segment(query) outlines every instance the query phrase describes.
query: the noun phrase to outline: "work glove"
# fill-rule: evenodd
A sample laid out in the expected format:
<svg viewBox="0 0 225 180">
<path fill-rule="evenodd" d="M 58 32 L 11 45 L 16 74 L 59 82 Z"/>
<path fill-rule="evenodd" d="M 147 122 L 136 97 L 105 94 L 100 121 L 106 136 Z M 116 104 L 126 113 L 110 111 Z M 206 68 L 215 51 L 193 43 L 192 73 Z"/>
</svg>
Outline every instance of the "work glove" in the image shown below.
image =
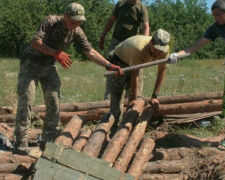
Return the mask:
<svg viewBox="0 0 225 180">
<path fill-rule="evenodd" d="M 71 66 L 72 62 L 70 58 L 71 55 L 68 54 L 62 51 L 56 51 L 55 55 L 54 53 L 54 58 L 61 64 L 63 68 L 69 68 Z"/>
<path fill-rule="evenodd" d="M 174 53 L 170 54 L 170 55 L 168 59 L 168 62 L 166 63 L 171 64 L 176 64 L 178 59 L 177 58 L 178 54 L 177 53 Z"/>
<path fill-rule="evenodd" d="M 115 76 L 120 76 L 124 74 L 120 66 L 119 66 L 109 63 L 106 68 L 108 71 L 117 71 L 115 74 Z"/>
<path fill-rule="evenodd" d="M 102 50 L 104 50 L 104 37 L 101 37 L 99 43 L 99 48 Z"/>
</svg>

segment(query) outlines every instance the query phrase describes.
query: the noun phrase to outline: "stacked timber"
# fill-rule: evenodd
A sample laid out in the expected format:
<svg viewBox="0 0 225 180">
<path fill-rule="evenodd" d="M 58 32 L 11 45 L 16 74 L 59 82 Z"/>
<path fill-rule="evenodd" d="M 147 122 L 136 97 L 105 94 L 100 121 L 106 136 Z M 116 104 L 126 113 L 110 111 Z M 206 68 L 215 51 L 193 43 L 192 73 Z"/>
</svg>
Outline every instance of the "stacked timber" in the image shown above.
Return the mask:
<svg viewBox="0 0 225 180">
<path fill-rule="evenodd" d="M 205 93 L 186 94 L 180 95 L 160 96 L 159 99 L 160 103 L 160 107 L 157 112 L 154 113 L 154 116 L 166 116 L 186 114 L 186 116 L 190 115 L 190 114 L 214 112 L 215 115 L 221 113 L 222 104 L 223 92 L 212 92 L 203 94 Z M 89 121 L 98 120 L 105 114 L 109 113 L 109 101 L 96 101 L 98 102 L 76 103 L 69 103 L 61 104 L 60 108 L 60 112 L 61 122 L 68 123 L 75 115 L 81 117 L 85 122 Z M 37 106 L 33 108 L 33 112 L 36 114 L 32 120 L 34 121 L 40 118 L 43 119 L 45 118 L 45 106 L 41 105 L 42 106 Z M 2 114 L 0 117 L 0 122 L 13 123 L 15 122 L 15 114 Z M 125 101 L 124 113 L 128 104 L 126 99 Z M 148 98 L 144 98 L 146 102 L 150 102 L 150 98 L 146 97 Z M 12 112 L 14 111 L 9 109 L 11 108 L 7 108 L 7 112 Z M 198 115 L 198 119 L 200 118 Z"/>
<path fill-rule="evenodd" d="M 148 124 L 153 116 L 167 116 L 166 123 L 176 123 L 189 122 L 203 118 L 213 116 L 221 113 L 222 101 L 222 92 L 216 93 L 168 96 L 162 96 L 159 98 L 160 102 L 160 108 L 156 111 L 147 103 L 150 99 L 138 99 L 136 103 L 126 111 L 127 103 L 125 100 L 124 113 L 124 117 L 118 129 L 113 129 L 114 117 L 109 114 L 109 102 L 105 101 L 90 103 L 73 103 L 61 105 L 61 121 L 67 123 L 65 127 L 53 143 L 67 148 L 71 148 L 77 152 L 81 152 L 93 158 L 99 158 L 110 163 L 112 167 L 124 173 L 128 173 L 138 179 L 203 179 L 206 177 L 223 179 L 225 176 L 224 170 L 225 162 L 224 157 L 225 153 L 214 148 L 201 148 L 206 143 L 215 147 L 224 137 L 223 135 L 217 140 L 208 138 L 200 139 L 193 137 L 174 136 L 167 133 L 158 134 L 151 132 L 150 135 L 146 135 L 146 131 Z M 0 168 L 0 179 L 25 179 L 30 177 L 31 172 L 31 168 L 37 159 L 25 156 L 22 158 L 9 152 L 8 154 L 0 154 L 3 157 Z M 157 145 L 160 140 L 170 137 L 174 140 L 177 138 L 182 139 L 185 143 L 189 143 L 186 148 L 162 148 Z M 38 106 L 33 109 L 39 117 L 45 118 L 45 110 L 44 106 Z M 40 129 L 35 129 L 30 131 L 29 137 L 33 140 L 38 139 L 38 135 L 42 133 Z M 10 121 L 7 118 L 7 114 L 0 115 L 0 122 L 15 122 L 14 115 L 10 116 Z M 99 121 L 95 128 L 86 127 L 85 122 L 95 120 Z M 199 167 L 205 167 L 203 175 L 196 172 Z M 214 173 L 207 174 L 209 170 Z M 12 133 L 8 135 L 12 138 Z M 215 175 L 216 171 L 220 172 Z M 191 147 L 199 147 L 197 148 L 189 148 Z"/>
</svg>

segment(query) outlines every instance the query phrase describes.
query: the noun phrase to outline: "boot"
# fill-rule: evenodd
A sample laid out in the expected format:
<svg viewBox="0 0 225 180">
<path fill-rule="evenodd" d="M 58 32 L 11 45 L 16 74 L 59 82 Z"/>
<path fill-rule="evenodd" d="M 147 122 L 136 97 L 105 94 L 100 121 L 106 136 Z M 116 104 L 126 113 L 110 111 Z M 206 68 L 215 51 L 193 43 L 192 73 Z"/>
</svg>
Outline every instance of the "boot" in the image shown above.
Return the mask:
<svg viewBox="0 0 225 180">
<path fill-rule="evenodd" d="M 28 147 L 28 143 L 25 139 L 25 141 L 17 141 L 17 144 L 15 153 L 22 155 L 28 155 L 31 149 Z"/>
</svg>

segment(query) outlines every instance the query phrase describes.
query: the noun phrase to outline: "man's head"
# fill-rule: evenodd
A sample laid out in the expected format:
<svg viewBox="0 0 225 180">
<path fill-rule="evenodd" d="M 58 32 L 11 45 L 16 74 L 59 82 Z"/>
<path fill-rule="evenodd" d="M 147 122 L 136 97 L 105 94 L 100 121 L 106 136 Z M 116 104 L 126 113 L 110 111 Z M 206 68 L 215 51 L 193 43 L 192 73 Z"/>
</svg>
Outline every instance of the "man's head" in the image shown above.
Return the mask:
<svg viewBox="0 0 225 180">
<path fill-rule="evenodd" d="M 211 8 L 212 12 L 212 16 L 213 15 L 216 22 L 220 25 L 224 25 L 225 23 L 225 0 L 218 0 L 214 2 Z"/>
<path fill-rule="evenodd" d="M 153 36 L 150 42 L 150 52 L 153 56 L 157 56 L 161 53 L 167 53 L 168 51 L 168 45 L 170 41 L 170 34 L 166 31 L 162 29 L 158 29 Z"/>
<path fill-rule="evenodd" d="M 68 30 L 72 30 L 79 26 L 80 23 L 84 21 L 86 21 L 85 15 L 85 11 L 83 6 L 77 3 L 71 3 L 66 7 L 64 15 L 64 27 L 68 29 Z"/>
</svg>

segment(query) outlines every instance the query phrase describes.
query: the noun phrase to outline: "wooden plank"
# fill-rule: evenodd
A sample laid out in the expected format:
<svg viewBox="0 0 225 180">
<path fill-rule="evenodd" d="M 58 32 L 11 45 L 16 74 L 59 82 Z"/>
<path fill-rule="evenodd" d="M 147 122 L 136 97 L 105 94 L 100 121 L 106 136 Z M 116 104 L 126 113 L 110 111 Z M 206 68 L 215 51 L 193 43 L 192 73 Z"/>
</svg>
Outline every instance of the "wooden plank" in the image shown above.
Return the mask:
<svg viewBox="0 0 225 180">
<path fill-rule="evenodd" d="M 99 180 L 99 179 L 84 173 L 77 171 L 65 166 L 61 165 L 57 163 L 54 163 L 48 160 L 41 158 L 37 161 L 37 162 L 35 166 L 36 172 L 34 176 L 33 180 L 47 179 L 62 180 L 62 179 L 67 180 Z"/>
<path fill-rule="evenodd" d="M 134 177 L 130 175 L 123 173 L 119 171 L 114 168 L 110 167 L 110 163 L 101 159 L 95 158 L 93 158 L 85 154 L 77 152 L 71 149 L 68 149 L 64 148 L 60 156 L 57 160 L 58 163 L 62 164 L 71 168 L 82 172 L 87 173 L 95 177 L 102 179 L 112 180 L 116 179 L 125 180 L 134 180 Z M 52 160 L 55 151 L 57 147 L 58 146 L 52 143 L 47 143 L 46 148 L 42 156 L 43 157 Z"/>
</svg>

